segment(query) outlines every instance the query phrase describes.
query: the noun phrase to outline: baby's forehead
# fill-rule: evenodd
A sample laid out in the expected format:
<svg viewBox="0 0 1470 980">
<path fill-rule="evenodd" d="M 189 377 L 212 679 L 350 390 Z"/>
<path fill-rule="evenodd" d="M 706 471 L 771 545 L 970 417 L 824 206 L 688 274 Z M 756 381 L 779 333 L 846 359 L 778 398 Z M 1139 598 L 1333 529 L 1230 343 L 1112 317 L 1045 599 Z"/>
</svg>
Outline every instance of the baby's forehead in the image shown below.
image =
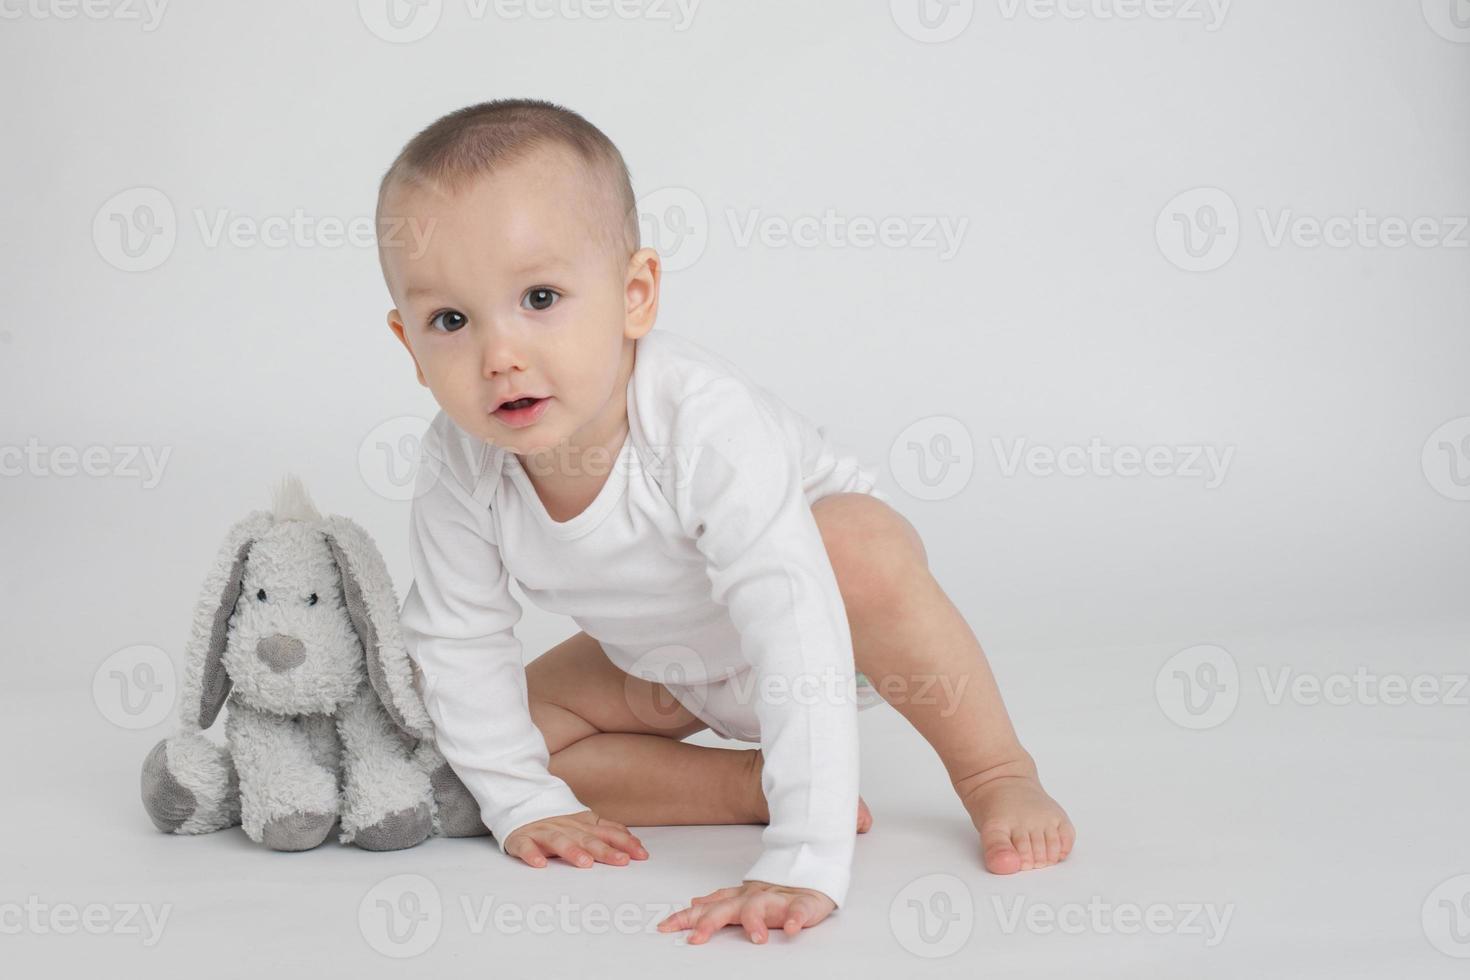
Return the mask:
<svg viewBox="0 0 1470 980">
<path fill-rule="evenodd" d="M 532 241 L 543 237 L 574 238 L 578 244 L 615 240 L 625 220 L 623 202 L 612 181 L 568 149 L 553 145 L 540 147 L 481 172 L 461 175 L 453 178 L 398 181 L 385 188 L 378 230 L 380 240 L 405 220 L 426 219 L 432 216 L 458 221 L 494 221 L 498 229 Z"/>
<path fill-rule="evenodd" d="M 527 195 L 558 198 L 565 208 L 584 208 L 589 205 L 611 205 L 618 210 L 622 208 L 611 179 L 594 164 L 581 158 L 568 148 L 553 144 L 534 148 L 486 167 L 395 182 L 385 193 L 385 205 L 394 205 L 399 213 L 406 213 L 415 203 L 436 205 L 457 204 L 492 194 L 509 207 L 527 199 Z"/>
</svg>

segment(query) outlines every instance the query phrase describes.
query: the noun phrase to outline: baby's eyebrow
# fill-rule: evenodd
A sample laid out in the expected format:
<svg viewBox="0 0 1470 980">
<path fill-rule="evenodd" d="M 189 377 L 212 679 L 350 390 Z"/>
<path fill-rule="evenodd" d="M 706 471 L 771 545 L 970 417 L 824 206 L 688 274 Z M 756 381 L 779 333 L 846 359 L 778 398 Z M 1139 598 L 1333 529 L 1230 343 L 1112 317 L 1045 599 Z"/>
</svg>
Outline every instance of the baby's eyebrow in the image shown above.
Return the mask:
<svg viewBox="0 0 1470 980">
<path fill-rule="evenodd" d="M 536 272 L 551 273 L 564 273 L 572 270 L 573 266 L 560 256 L 538 256 L 521 263 L 508 271 L 513 278 Z M 423 285 L 409 285 L 406 290 L 406 298 L 412 298 L 439 293 L 441 291 L 437 286 Z"/>
<path fill-rule="evenodd" d="M 538 256 L 521 263 L 511 270 L 513 274 L 520 275 L 537 271 L 563 271 L 571 267 L 562 258 L 555 256 Z"/>
</svg>

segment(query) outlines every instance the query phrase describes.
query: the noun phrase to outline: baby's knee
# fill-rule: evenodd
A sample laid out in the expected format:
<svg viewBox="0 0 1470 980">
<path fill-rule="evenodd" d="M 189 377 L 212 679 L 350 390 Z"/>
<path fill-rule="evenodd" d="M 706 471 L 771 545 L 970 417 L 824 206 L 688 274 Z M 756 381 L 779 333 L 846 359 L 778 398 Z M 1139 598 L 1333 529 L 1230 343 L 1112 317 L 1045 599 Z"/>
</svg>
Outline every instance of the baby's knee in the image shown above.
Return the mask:
<svg viewBox="0 0 1470 980">
<path fill-rule="evenodd" d="M 532 692 L 528 692 L 528 706 L 532 722 L 540 731 L 547 745 L 548 753 L 552 755 L 598 731 L 596 727 L 569 709 L 538 697 Z"/>
<path fill-rule="evenodd" d="M 915 587 L 917 575 L 927 572 L 927 554 L 918 532 L 906 518 L 882 500 L 867 494 L 845 493 L 822 498 L 812 505 L 812 509 L 848 611 L 874 606 L 889 608 Z"/>
</svg>

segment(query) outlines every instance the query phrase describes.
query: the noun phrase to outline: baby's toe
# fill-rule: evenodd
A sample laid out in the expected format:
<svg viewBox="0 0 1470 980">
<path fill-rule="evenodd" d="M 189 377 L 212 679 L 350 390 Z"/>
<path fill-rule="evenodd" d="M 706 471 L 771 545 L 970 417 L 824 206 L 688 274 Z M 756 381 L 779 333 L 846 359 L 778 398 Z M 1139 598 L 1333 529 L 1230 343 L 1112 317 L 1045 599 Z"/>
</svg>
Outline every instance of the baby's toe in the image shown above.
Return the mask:
<svg viewBox="0 0 1470 980">
<path fill-rule="evenodd" d="M 1020 857 L 1020 870 L 1030 870 L 1035 868 L 1035 856 L 1029 831 L 1024 828 L 1014 831 L 1012 839 L 1016 850 Z"/>
<path fill-rule="evenodd" d="M 1022 861 L 1009 828 L 993 827 L 983 831 L 981 837 L 984 865 L 991 873 L 1003 875 L 1017 873 L 1022 867 Z"/>
<path fill-rule="evenodd" d="M 871 828 L 873 821 L 870 809 L 866 804 L 864 800 L 860 797 L 859 802 L 856 828 L 858 833 L 865 833 Z"/>
<path fill-rule="evenodd" d="M 1074 827 L 1070 821 L 1064 820 L 1058 829 L 1058 834 L 1060 842 L 1060 858 L 1065 859 L 1072 849 L 1074 844 L 1076 835 Z"/>
<path fill-rule="evenodd" d="M 1058 828 L 1054 827 L 1047 827 L 1044 832 L 1048 864 L 1055 864 L 1061 860 L 1061 843 Z"/>
<path fill-rule="evenodd" d="M 1048 860 L 1048 853 L 1044 829 L 1038 828 L 1032 830 L 1029 835 L 1031 841 L 1035 869 L 1049 866 L 1052 862 Z"/>
</svg>

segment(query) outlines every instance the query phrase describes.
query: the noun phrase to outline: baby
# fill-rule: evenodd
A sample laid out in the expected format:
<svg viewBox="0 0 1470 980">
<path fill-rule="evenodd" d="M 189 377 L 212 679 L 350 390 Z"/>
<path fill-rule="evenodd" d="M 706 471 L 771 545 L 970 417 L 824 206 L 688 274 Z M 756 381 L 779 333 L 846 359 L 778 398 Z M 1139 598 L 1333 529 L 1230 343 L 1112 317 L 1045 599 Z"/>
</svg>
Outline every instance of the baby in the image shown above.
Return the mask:
<svg viewBox="0 0 1470 980">
<path fill-rule="evenodd" d="M 407 143 L 382 180 L 378 202 L 379 255 L 394 306 L 387 319 L 440 408 L 423 441 L 409 530 L 413 578 L 400 617 L 442 753 L 473 795 L 502 852 L 540 868 L 554 855 L 583 868 L 649 857 L 628 825 L 763 823 L 762 852 L 738 884 L 708 893 L 658 924 L 699 944 L 729 923 L 764 943 L 772 926 L 795 936 L 846 902 L 856 836 L 873 822 L 858 794 L 858 702 L 892 704 L 936 750 L 978 834 L 985 868 L 1003 875 L 1064 860 L 1076 836 L 1064 810 L 1043 791 L 1034 761 L 1018 740 L 979 642 L 929 571 L 921 538 L 849 452 L 730 362 L 682 335 L 656 330 L 661 258 L 640 242 L 637 208 L 623 157 L 603 133 L 576 113 L 544 101 L 504 100 L 463 108 L 436 121 Z M 508 589 L 512 577 L 535 605 L 571 617 L 582 630 L 525 666 L 514 630 L 522 610 Z M 704 728 L 759 749 L 716 748 L 681 741 Z"/>
</svg>

